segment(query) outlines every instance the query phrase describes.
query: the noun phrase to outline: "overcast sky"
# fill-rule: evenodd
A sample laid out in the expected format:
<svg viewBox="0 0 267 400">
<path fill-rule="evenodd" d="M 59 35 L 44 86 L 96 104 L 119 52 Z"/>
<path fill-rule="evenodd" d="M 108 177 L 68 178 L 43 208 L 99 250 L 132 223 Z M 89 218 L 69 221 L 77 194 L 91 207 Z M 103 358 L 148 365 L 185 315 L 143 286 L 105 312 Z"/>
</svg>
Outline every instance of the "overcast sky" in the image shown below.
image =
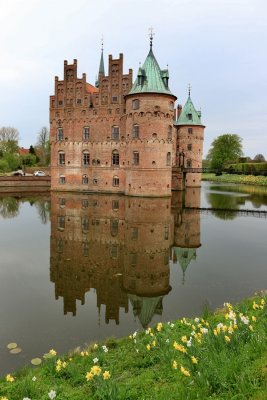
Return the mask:
<svg viewBox="0 0 267 400">
<path fill-rule="evenodd" d="M 170 78 L 169 83 L 171 91 L 178 97 L 178 102 L 184 104 L 187 98 L 188 84 L 192 86 L 191 97 L 197 110 L 202 109 L 202 121 L 206 125 L 204 147 L 205 155 L 213 139 L 222 133 L 236 133 L 243 138 L 244 153 L 252 158 L 259 152 L 267 156 L 267 0 L 81 0 L 0 0 L 0 25 L 1 29 L 0 44 L 0 126 L 13 126 L 19 130 L 21 139 L 19 144 L 25 148 L 36 143 L 38 130 L 43 126 L 49 126 L 49 96 L 53 94 L 55 76 L 63 77 L 63 61 L 78 58 L 78 74 L 87 73 L 87 81 L 94 84 L 99 65 L 101 36 L 104 35 L 104 51 L 106 72 L 109 53 L 118 58 L 120 52 L 124 54 L 124 72 L 133 67 L 135 80 L 139 62 L 143 63 L 149 50 L 148 27 L 153 26 L 155 34 L 153 50 L 161 68 L 169 67 Z"/>
</svg>

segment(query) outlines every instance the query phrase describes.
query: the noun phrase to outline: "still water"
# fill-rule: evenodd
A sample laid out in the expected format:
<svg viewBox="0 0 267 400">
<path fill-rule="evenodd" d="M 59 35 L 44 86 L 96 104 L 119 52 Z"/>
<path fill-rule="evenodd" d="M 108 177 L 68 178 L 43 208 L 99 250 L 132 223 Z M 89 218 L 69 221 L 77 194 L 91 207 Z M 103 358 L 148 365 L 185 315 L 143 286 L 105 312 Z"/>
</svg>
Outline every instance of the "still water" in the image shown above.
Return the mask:
<svg viewBox="0 0 267 400">
<path fill-rule="evenodd" d="M 175 193 L 171 199 L 126 198 L 122 196 L 57 193 L 33 197 L 10 197 L 0 194 L 0 376 L 30 362 L 32 358 L 41 356 L 52 348 L 61 352 L 112 336 L 120 337 L 161 321 L 167 321 L 184 316 L 195 316 L 206 307 L 214 309 L 227 301 L 234 303 L 258 290 L 267 288 L 266 244 L 267 232 L 267 217 L 260 214 L 245 216 L 235 211 L 200 211 L 192 208 L 221 208 L 225 209 L 267 211 L 267 190 L 263 188 L 213 184 L 205 181 L 201 190 L 192 188 L 185 193 Z M 23 351 L 17 355 L 10 354 L 6 347 L 9 342 L 16 342 Z"/>
</svg>

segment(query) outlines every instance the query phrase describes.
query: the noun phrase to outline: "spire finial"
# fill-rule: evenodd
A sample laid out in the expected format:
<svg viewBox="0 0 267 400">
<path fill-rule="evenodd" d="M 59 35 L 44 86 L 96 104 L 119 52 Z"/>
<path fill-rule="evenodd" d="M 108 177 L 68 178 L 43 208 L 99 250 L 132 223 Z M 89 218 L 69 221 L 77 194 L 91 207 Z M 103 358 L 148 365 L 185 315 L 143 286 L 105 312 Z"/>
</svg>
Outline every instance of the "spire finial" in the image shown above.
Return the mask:
<svg viewBox="0 0 267 400">
<path fill-rule="evenodd" d="M 152 50 L 153 41 L 153 37 L 155 34 L 153 32 L 153 27 L 151 27 L 149 28 L 150 34 L 149 32 L 150 42 L 150 50 Z"/>
<path fill-rule="evenodd" d="M 101 40 L 101 50 L 103 53 L 104 47 L 103 49 L 104 38 L 102 33 Z"/>
<path fill-rule="evenodd" d="M 190 98 L 191 93 L 191 89 L 192 89 L 191 85 L 189 82 L 188 89 L 188 94 Z"/>
</svg>

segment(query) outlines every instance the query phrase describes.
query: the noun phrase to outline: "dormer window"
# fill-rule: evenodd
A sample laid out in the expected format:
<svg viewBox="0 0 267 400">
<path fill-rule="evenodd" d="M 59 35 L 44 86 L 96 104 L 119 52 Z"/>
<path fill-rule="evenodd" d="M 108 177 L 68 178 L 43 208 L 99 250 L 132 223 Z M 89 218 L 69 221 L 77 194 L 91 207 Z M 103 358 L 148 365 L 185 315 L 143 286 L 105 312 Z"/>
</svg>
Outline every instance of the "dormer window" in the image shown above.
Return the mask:
<svg viewBox="0 0 267 400">
<path fill-rule="evenodd" d="M 188 113 L 187 116 L 189 120 L 192 120 L 192 113 Z"/>
</svg>

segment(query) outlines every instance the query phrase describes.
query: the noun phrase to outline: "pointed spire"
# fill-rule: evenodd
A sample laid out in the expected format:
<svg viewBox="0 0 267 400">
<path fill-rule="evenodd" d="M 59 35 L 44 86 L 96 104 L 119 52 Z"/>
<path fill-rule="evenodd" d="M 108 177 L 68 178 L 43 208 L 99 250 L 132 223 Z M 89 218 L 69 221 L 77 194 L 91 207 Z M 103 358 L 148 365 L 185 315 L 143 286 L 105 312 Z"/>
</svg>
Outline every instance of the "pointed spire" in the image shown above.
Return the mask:
<svg viewBox="0 0 267 400">
<path fill-rule="evenodd" d="M 98 87 L 99 87 L 99 76 L 101 75 L 105 76 L 104 60 L 103 53 L 104 48 L 103 45 L 103 35 L 101 38 L 101 52 L 100 63 L 99 68 L 98 77 L 95 82 L 95 86 Z"/>
<path fill-rule="evenodd" d="M 202 122 L 201 121 L 201 112 L 196 110 L 190 96 L 191 96 L 191 90 L 192 88 L 190 84 L 188 86 L 188 98 L 176 122 L 175 121 L 175 125 L 196 125 L 203 126 Z"/>
</svg>

